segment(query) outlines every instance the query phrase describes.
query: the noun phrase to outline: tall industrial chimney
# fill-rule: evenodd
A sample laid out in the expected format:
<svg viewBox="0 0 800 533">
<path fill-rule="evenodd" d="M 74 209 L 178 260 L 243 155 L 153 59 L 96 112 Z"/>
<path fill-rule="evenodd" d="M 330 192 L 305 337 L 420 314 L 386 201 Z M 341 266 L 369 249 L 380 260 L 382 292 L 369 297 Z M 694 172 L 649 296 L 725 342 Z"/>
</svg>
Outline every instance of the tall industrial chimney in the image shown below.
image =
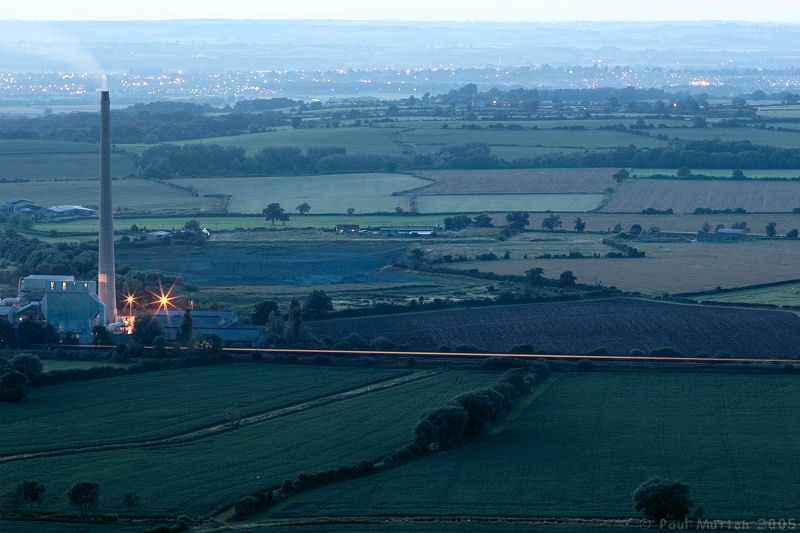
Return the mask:
<svg viewBox="0 0 800 533">
<path fill-rule="evenodd" d="M 110 100 L 108 91 L 101 91 L 101 98 L 100 155 L 99 218 L 99 252 L 98 275 L 98 296 L 105 308 L 105 324 L 116 322 L 116 299 L 114 242 L 112 196 L 111 161 L 110 120 Z"/>
</svg>

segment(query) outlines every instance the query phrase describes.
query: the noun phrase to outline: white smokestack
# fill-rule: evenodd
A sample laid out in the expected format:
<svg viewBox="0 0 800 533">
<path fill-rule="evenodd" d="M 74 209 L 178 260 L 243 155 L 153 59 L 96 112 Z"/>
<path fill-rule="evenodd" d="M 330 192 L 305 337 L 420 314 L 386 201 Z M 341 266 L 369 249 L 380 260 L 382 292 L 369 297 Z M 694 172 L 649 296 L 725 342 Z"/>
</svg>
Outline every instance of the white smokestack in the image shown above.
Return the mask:
<svg viewBox="0 0 800 533">
<path fill-rule="evenodd" d="M 105 308 L 104 320 L 107 325 L 116 321 L 115 257 L 114 246 L 111 167 L 110 116 L 110 100 L 108 91 L 101 91 L 100 159 L 99 214 L 99 251 L 98 274 L 98 296 Z"/>
</svg>

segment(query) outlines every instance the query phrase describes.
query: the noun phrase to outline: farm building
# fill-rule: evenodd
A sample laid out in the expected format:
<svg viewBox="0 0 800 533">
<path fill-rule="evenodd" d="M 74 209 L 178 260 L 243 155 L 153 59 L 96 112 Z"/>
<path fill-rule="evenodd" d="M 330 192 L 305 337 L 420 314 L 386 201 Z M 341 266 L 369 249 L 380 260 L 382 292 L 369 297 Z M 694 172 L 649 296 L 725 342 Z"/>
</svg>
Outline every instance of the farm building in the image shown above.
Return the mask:
<svg viewBox="0 0 800 533">
<path fill-rule="evenodd" d="M 19 280 L 18 290 L 19 302 L 23 304 L 28 302 L 39 301 L 44 297 L 45 293 L 48 288 L 53 288 L 75 282 L 74 276 L 44 275 L 30 275 Z"/>
<path fill-rule="evenodd" d="M 337 234 L 357 233 L 360 229 L 358 224 L 338 224 L 335 229 Z"/>
<path fill-rule="evenodd" d="M 28 212 L 35 211 L 41 209 L 41 207 L 29 200 L 21 198 L 16 198 L 6 202 L 3 206 L 3 210 L 7 212 L 17 213 L 18 212 Z"/>
<path fill-rule="evenodd" d="M 195 336 L 205 333 L 217 335 L 227 343 L 251 346 L 260 332 L 264 330 L 263 326 L 256 326 L 240 324 L 240 319 L 237 313 L 232 311 L 212 310 L 191 310 L 193 330 Z M 183 310 L 172 310 L 168 312 L 161 310 L 154 315 L 164 330 L 165 338 L 171 340 L 175 339 L 184 315 Z"/>
<path fill-rule="evenodd" d="M 441 228 L 438 226 L 386 226 L 380 228 L 379 232 L 383 234 L 398 235 L 409 235 L 428 236 L 433 234 Z"/>
<path fill-rule="evenodd" d="M 94 215 L 95 211 L 91 209 L 76 205 L 56 205 L 46 209 L 41 212 L 41 215 L 46 218 L 74 217 L 89 216 Z"/>
<path fill-rule="evenodd" d="M 715 231 L 717 232 L 710 233 L 700 232 L 697 238 L 698 242 L 731 242 L 741 240 L 746 234 L 746 230 L 736 229 L 726 229 L 722 228 Z"/>
</svg>

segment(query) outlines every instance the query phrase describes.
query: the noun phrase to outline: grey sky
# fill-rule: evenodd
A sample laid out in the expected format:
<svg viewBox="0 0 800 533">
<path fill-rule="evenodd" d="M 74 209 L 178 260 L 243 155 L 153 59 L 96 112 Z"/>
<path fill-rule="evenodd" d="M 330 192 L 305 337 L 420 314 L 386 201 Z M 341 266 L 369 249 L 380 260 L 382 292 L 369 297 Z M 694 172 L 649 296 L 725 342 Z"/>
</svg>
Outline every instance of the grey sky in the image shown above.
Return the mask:
<svg viewBox="0 0 800 533">
<path fill-rule="evenodd" d="M 247 19 L 301 19 L 390 20 L 519 21 L 630 20 L 635 21 L 658 20 L 735 20 L 800 23 L 800 0 L 761 0 L 757 3 L 734 0 L 672 0 L 665 3 L 645 0 L 372 0 L 226 0 L 221 2 L 204 0 L 138 0 L 134 1 L 104 0 L 2 0 L 1 19 L 40 20 L 132 20 L 210 18 Z"/>
</svg>

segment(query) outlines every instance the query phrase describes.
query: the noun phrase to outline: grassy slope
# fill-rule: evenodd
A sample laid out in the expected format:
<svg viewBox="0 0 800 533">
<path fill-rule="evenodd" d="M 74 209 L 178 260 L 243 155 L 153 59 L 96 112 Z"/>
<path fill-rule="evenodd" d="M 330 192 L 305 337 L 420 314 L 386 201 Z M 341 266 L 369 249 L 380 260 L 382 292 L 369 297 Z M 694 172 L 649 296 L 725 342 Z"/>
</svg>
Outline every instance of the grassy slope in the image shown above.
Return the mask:
<svg viewBox="0 0 800 533">
<path fill-rule="evenodd" d="M 299 413 L 183 445 L 49 458 L 9 463 L 0 471 L 0 486 L 11 485 L 21 479 L 37 479 L 47 487 L 48 493 L 43 509 L 63 508 L 63 501 L 54 502 L 49 497 L 63 494 L 71 483 L 80 479 L 90 479 L 101 483 L 102 512 L 124 511 L 120 504 L 122 494 L 132 490 L 141 495 L 143 509 L 172 515 L 205 513 L 257 489 L 277 484 L 302 472 L 310 472 L 346 465 L 384 453 L 409 442 L 414 424 L 426 409 L 443 403 L 461 392 L 483 385 L 497 376 L 488 374 L 450 371 L 401 386 Z M 158 417 L 158 412 L 151 412 L 150 417 Z"/>
<path fill-rule="evenodd" d="M 790 517 L 796 514 L 800 467 L 795 460 L 800 440 L 791 423 L 800 415 L 800 383 L 795 377 L 697 374 L 589 375 L 562 375 L 516 420 L 500 433 L 451 451 L 420 460 L 388 472 L 323 488 L 296 497 L 281 515 L 328 515 L 421 514 L 578 516 L 631 516 L 631 491 L 653 474 L 680 479 L 690 484 L 693 499 L 704 507 L 709 518 L 748 517 Z"/>
<path fill-rule="evenodd" d="M 260 213 L 268 203 L 279 202 L 288 212 L 294 212 L 296 207 L 305 202 L 311 206 L 311 213 L 346 213 L 348 208 L 354 208 L 356 212 L 393 212 L 397 206 L 408 211 L 408 198 L 391 194 L 428 185 L 428 181 L 402 174 L 361 173 L 353 174 L 306 176 L 188 179 L 176 180 L 177 184 L 195 187 L 201 195 L 211 193 L 231 195 L 228 211 L 236 213 Z"/>
<path fill-rule="evenodd" d="M 236 406 L 245 415 L 351 388 L 400 374 L 394 371 L 372 369 L 242 364 L 164 371 L 71 383 L 35 387 L 25 404 L 0 404 L 0 417 L 5 431 L 0 432 L 0 452 L 5 453 L 16 451 L 135 440 L 164 436 L 226 420 L 225 409 Z"/>
</svg>

